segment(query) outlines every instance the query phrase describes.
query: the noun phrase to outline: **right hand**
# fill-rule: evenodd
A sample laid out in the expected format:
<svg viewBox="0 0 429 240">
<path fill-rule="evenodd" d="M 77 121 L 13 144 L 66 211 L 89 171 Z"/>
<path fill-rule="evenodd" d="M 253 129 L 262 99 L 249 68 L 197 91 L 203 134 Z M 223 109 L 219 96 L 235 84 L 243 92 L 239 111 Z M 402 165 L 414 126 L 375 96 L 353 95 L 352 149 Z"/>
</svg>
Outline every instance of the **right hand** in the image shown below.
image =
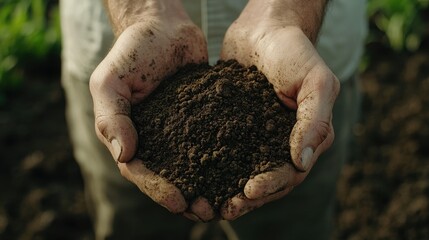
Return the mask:
<svg viewBox="0 0 429 240">
<path fill-rule="evenodd" d="M 244 11 L 228 30 L 225 36 L 221 56 L 223 60 L 234 59 L 247 67 L 254 65 L 263 73 L 272 84 L 280 100 L 288 107 L 297 111 L 297 119 L 290 136 L 290 152 L 293 164 L 287 163 L 271 171 L 257 175 L 246 183 L 244 190 L 244 194 L 240 194 L 230 199 L 221 211 L 223 219 L 232 220 L 267 203 L 283 197 L 304 181 L 320 155 L 330 147 L 334 139 L 334 130 L 332 124 L 332 109 L 339 90 L 339 81 L 320 56 L 311 41 L 315 39 L 308 29 L 290 23 L 294 15 L 288 17 L 286 12 L 279 10 L 280 3 L 274 5 L 274 1 L 261 1 L 255 0 L 249 2 Z M 292 3 L 292 1 L 276 1 L 284 3 Z M 318 4 L 307 6 L 308 10 Z M 286 17 L 286 22 L 281 20 Z M 305 3 L 301 3 L 304 7 Z"/>
<path fill-rule="evenodd" d="M 119 36 L 112 49 L 92 74 L 90 81 L 90 88 L 93 99 L 95 118 L 95 128 L 98 137 L 107 147 L 116 161 L 122 175 L 139 187 L 139 189 L 159 204 L 163 206 L 173 213 L 182 213 L 186 216 L 196 219 L 195 215 L 202 220 L 210 220 L 213 216 L 213 211 L 205 199 L 200 199 L 194 202 L 192 206 L 188 205 L 179 189 L 157 174 L 146 168 L 141 160 L 133 159 L 136 152 L 138 138 L 136 130 L 130 117 L 131 105 L 143 101 L 158 85 L 160 81 L 173 74 L 181 67 L 190 63 L 200 63 L 207 62 L 207 46 L 203 34 L 199 28 L 193 24 L 186 14 L 169 13 L 167 9 L 158 16 L 148 15 L 142 22 L 138 22 L 126 27 Z"/>
</svg>

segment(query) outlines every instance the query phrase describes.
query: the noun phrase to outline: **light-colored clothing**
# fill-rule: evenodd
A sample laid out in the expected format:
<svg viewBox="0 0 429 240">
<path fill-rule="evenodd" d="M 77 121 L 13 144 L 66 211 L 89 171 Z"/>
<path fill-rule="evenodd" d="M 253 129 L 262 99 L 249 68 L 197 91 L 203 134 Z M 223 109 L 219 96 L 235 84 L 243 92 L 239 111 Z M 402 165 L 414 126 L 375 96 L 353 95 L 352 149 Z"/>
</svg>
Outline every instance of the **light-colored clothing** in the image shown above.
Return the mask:
<svg viewBox="0 0 429 240">
<path fill-rule="evenodd" d="M 318 51 L 327 64 L 340 80 L 345 80 L 355 73 L 359 63 L 364 47 L 363 42 L 367 36 L 366 0 L 331 0 L 327 7 L 324 22 L 320 31 L 317 46 Z M 200 26 L 201 26 L 208 40 L 208 48 L 210 63 L 215 63 L 218 59 L 222 44 L 224 35 L 231 23 L 237 18 L 248 1 L 246 0 L 203 0 L 199 1 L 191 0 L 184 0 L 184 4 L 192 20 Z"/>
<path fill-rule="evenodd" d="M 364 49 L 364 42 L 368 32 L 366 12 L 366 0 L 331 0 L 329 3 L 321 30 L 318 38 L 317 49 L 319 53 L 331 69 L 341 81 L 344 81 L 354 74 L 360 62 Z"/>
<path fill-rule="evenodd" d="M 366 11 L 366 0 L 330 0 L 318 39 L 317 47 L 318 51 L 327 64 L 340 80 L 348 79 L 357 69 L 364 47 L 363 42 L 367 34 Z M 81 75 L 88 75 L 93 69 L 111 46 L 113 41 L 113 34 L 100 0 L 78 0 L 74 1 L 62 0 L 61 5 L 62 22 L 63 32 L 64 58 L 68 59 L 69 68 L 75 69 L 75 73 L 84 70 Z M 202 28 L 207 38 L 210 62 L 214 63 L 218 59 L 224 35 L 231 23 L 236 19 L 248 0 L 184 0 L 184 5 L 193 21 Z M 83 77 L 81 79 L 89 80 Z"/>
<path fill-rule="evenodd" d="M 67 116 L 75 157 L 81 169 L 85 185 L 85 191 L 89 208 L 94 221 L 96 239 L 196 239 L 202 235 L 223 239 L 228 237 L 220 230 L 225 230 L 225 225 L 209 224 L 200 224 L 192 230 L 193 223 L 183 217 L 173 215 L 155 203 L 139 191 L 137 187 L 127 181 L 120 175 L 116 165 L 109 152 L 98 140 L 95 134 L 92 101 L 88 86 L 90 75 L 109 50 L 113 42 L 113 35 L 102 5 L 102 0 L 60 0 L 61 22 L 63 38 L 62 69 L 62 82 L 65 90 L 67 103 Z M 331 0 L 321 32 L 317 48 L 328 64 L 343 82 L 342 90 L 335 106 L 333 122 L 337 138 L 330 150 L 321 157 L 305 181 L 287 196 L 280 200 L 269 204 L 246 215 L 231 223 L 237 235 L 242 239 L 329 239 L 335 196 L 335 185 L 343 162 L 346 158 L 353 120 L 350 110 L 358 111 L 358 96 L 355 85 L 356 81 L 348 80 L 356 70 L 362 50 L 365 33 L 365 0 Z M 195 23 L 201 26 L 208 38 L 210 58 L 212 62 L 218 57 L 224 33 L 232 21 L 236 18 L 247 1 L 241 0 L 184 0 L 185 6 Z"/>
</svg>

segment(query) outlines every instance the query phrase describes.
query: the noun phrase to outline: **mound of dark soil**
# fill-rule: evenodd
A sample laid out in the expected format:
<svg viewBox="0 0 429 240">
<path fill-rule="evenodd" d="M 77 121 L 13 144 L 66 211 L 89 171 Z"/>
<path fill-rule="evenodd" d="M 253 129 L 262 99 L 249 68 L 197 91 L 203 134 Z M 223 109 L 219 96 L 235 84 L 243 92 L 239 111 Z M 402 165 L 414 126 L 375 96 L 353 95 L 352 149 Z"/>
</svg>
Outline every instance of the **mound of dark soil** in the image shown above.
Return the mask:
<svg viewBox="0 0 429 240">
<path fill-rule="evenodd" d="M 141 104 L 133 106 L 132 114 L 139 136 L 139 149 L 136 156 L 150 169 L 164 177 L 179 188 L 190 203 L 198 196 L 206 197 L 217 210 L 225 200 L 241 192 L 248 179 L 260 173 L 269 171 L 291 161 L 289 149 L 289 136 L 296 119 L 296 113 L 285 108 L 277 97 L 272 86 L 263 75 L 254 67 L 245 69 L 235 61 L 220 62 L 214 67 L 207 65 L 189 65 L 162 83 L 152 95 Z"/>
</svg>

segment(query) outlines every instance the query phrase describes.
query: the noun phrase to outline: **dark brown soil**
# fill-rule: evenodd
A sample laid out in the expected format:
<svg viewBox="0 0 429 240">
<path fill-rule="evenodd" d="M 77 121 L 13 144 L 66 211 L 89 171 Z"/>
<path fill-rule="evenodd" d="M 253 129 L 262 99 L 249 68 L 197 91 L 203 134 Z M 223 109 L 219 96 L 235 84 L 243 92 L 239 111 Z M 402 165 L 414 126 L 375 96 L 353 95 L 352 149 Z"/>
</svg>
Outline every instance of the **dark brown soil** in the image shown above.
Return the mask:
<svg viewBox="0 0 429 240">
<path fill-rule="evenodd" d="M 269 82 L 255 67 L 245 69 L 235 61 L 220 62 L 214 67 L 206 65 L 189 65 L 175 75 L 165 81 L 149 98 L 139 105 L 133 106 L 132 115 L 139 134 L 139 149 L 137 155 L 148 168 L 166 178 L 180 189 L 189 202 L 200 196 L 206 197 L 216 210 L 227 199 L 241 192 L 248 179 L 259 173 L 266 172 L 291 161 L 289 149 L 289 136 L 295 121 L 296 114 L 282 105 Z"/>
</svg>

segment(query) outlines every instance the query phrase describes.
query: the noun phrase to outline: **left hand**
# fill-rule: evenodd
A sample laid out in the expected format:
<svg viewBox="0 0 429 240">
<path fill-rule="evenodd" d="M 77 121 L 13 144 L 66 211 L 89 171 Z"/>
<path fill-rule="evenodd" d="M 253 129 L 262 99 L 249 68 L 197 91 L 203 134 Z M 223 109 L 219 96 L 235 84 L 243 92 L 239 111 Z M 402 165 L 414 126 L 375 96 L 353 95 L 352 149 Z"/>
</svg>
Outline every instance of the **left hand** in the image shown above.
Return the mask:
<svg viewBox="0 0 429 240">
<path fill-rule="evenodd" d="M 334 138 L 334 132 L 332 124 L 332 109 L 336 98 L 339 92 L 339 82 L 336 77 L 327 66 L 318 53 L 306 34 L 299 28 L 295 26 L 283 26 L 276 21 L 262 20 L 255 16 L 242 14 L 238 20 L 233 23 L 227 32 L 224 41 L 221 56 L 223 60 L 234 59 L 247 67 L 254 65 L 262 72 L 273 85 L 278 96 L 287 107 L 297 110 L 297 121 L 292 131 L 290 138 L 291 153 L 293 164 L 287 164 L 273 171 L 257 175 L 248 181 L 244 189 L 244 194 L 240 194 L 229 200 L 221 210 L 223 219 L 231 220 L 240 216 L 271 201 L 281 198 L 287 194 L 304 180 L 321 154 L 330 147 Z"/>
</svg>

